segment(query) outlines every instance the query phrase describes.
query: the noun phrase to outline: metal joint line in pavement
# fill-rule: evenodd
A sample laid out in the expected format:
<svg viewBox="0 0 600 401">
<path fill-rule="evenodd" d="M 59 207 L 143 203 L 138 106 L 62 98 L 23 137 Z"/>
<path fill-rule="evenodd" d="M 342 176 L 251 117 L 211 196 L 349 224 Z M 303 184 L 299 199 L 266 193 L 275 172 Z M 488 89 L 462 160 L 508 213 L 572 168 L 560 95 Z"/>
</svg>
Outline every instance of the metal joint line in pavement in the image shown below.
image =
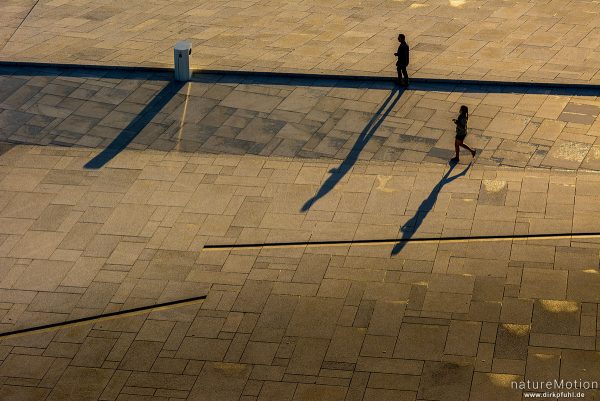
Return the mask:
<svg viewBox="0 0 600 401">
<path fill-rule="evenodd" d="M 452 237 L 433 237 L 411 238 L 382 239 L 362 240 L 298 242 L 255 243 L 253 244 L 225 244 L 205 245 L 202 249 L 208 251 L 242 249 L 281 248 L 308 247 L 345 246 L 357 246 L 384 245 L 402 243 L 461 242 L 480 242 L 499 241 L 540 240 L 600 238 L 600 232 L 592 232 L 590 233 L 567 233 L 510 235 L 492 236 Z"/>
<path fill-rule="evenodd" d="M 29 334 L 70 327 L 83 324 L 104 321 L 120 317 L 131 316 L 147 312 L 170 309 L 175 307 L 179 307 L 191 305 L 197 303 L 202 300 L 206 299 L 206 295 L 200 296 L 140 307 L 108 313 L 71 320 L 26 328 L 2 333 L 0 333 L 0 340 L 10 337 L 21 335 Z"/>
<path fill-rule="evenodd" d="M 36 0 L 34 4 L 31 7 L 25 16 L 21 21 L 17 27 L 6 41 L 0 50 L 4 50 L 6 46 L 12 39 L 16 33 L 21 27 L 27 19 L 33 10 L 38 4 L 40 0 Z"/>
</svg>

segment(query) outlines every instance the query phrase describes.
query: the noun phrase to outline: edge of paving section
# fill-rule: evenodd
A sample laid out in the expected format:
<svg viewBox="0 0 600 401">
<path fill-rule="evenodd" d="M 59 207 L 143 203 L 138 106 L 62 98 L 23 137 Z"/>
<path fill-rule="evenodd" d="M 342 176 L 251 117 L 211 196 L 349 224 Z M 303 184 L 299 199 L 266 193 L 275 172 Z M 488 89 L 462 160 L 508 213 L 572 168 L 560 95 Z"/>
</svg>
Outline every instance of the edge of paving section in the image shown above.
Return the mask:
<svg viewBox="0 0 600 401">
<path fill-rule="evenodd" d="M 237 70 L 211 69 L 193 69 L 193 74 L 197 76 L 202 75 L 233 75 L 263 77 L 278 77 L 298 79 L 340 80 L 390 82 L 398 79 L 394 76 L 363 75 L 291 72 Z M 544 82 L 520 81 L 507 81 L 462 79 L 413 77 L 410 81 L 414 83 L 435 84 L 481 86 L 500 86 L 509 87 L 513 86 L 555 89 L 565 88 L 595 90 L 600 90 L 600 84 Z M 173 73 L 173 68 L 168 67 L 150 66 L 104 65 L 68 63 L 33 62 L 29 61 L 14 61 L 0 60 L 0 67 L 18 67 L 55 69 L 106 70 L 129 72 L 168 73 Z"/>
</svg>

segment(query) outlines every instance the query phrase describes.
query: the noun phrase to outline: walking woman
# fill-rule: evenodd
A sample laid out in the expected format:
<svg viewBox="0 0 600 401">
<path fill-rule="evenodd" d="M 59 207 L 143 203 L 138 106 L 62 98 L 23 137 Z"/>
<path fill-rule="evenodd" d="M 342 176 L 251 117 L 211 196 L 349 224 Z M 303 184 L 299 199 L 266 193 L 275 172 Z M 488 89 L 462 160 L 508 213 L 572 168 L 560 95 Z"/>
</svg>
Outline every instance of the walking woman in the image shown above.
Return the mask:
<svg viewBox="0 0 600 401">
<path fill-rule="evenodd" d="M 467 106 L 463 105 L 460 108 L 460 112 L 458 118 L 452 120 L 456 125 L 455 149 L 456 155 L 450 162 L 459 162 L 459 148 L 462 147 L 470 151 L 473 157 L 475 156 L 476 152 L 475 150 L 471 149 L 468 145 L 464 144 L 464 140 L 467 134 L 468 108 Z"/>
</svg>

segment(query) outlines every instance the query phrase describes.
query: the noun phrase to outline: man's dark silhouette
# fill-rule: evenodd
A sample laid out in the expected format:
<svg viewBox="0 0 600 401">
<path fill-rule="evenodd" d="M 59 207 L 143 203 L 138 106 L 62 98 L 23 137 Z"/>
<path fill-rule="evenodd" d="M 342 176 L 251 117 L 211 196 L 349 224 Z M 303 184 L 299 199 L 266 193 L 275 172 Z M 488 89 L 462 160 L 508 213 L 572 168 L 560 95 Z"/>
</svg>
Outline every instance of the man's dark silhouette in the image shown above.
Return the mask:
<svg viewBox="0 0 600 401">
<path fill-rule="evenodd" d="M 407 67 L 409 64 L 409 47 L 406 42 L 404 34 L 399 34 L 398 39 L 400 43 L 398 50 L 394 55 L 398 57 L 398 60 L 396 64 L 397 68 L 398 76 L 398 80 L 400 85 L 408 86 L 409 82 L 407 71 Z"/>
</svg>

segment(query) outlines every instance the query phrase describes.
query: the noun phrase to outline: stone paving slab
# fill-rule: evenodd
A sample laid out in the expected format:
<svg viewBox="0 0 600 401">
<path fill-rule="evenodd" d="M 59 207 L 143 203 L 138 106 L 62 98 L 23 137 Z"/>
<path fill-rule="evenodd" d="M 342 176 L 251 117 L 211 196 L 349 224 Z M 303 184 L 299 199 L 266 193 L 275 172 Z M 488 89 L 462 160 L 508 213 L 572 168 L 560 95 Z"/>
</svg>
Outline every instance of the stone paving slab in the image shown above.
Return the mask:
<svg viewBox="0 0 600 401">
<path fill-rule="evenodd" d="M 577 0 L 550 2 L 537 0 L 519 1 L 443 0 L 411 1 L 340 1 L 333 4 L 315 0 L 298 2 L 255 0 L 239 2 L 199 0 L 165 0 L 116 2 L 39 0 L 24 22 L 23 13 L 33 5 L 31 1 L 9 2 L 3 11 L 4 41 L 9 40 L 0 51 L 0 58 L 7 60 L 123 65 L 172 66 L 172 47 L 177 40 L 190 39 L 194 45 L 193 62 L 195 67 L 239 70 L 302 71 L 355 74 L 395 75 L 394 56 L 399 32 L 405 32 L 412 50 L 409 72 L 416 76 L 491 80 L 600 83 L 599 10 L 594 0 Z"/>
<path fill-rule="evenodd" d="M 447 162 L 453 155 L 454 134 L 452 121 L 463 103 L 470 107 L 470 135 L 466 141 L 478 150 L 477 164 L 599 170 L 600 166 L 600 119 L 600 100 L 594 90 L 570 88 L 540 88 L 524 86 L 487 86 L 447 84 L 416 84 L 407 90 L 400 91 L 388 83 L 363 80 L 300 79 L 283 76 L 259 77 L 234 75 L 201 75 L 185 86 L 170 82 L 168 74 L 59 69 L 5 67 L 0 70 L 0 138 L 7 142 L 105 148 L 116 139 L 131 138 L 130 148 L 208 153 L 248 154 L 306 159 L 346 160 L 342 170 L 357 160 L 372 161 Z M 308 182 L 319 182 L 321 173 L 315 169 L 301 173 Z"/>
</svg>

